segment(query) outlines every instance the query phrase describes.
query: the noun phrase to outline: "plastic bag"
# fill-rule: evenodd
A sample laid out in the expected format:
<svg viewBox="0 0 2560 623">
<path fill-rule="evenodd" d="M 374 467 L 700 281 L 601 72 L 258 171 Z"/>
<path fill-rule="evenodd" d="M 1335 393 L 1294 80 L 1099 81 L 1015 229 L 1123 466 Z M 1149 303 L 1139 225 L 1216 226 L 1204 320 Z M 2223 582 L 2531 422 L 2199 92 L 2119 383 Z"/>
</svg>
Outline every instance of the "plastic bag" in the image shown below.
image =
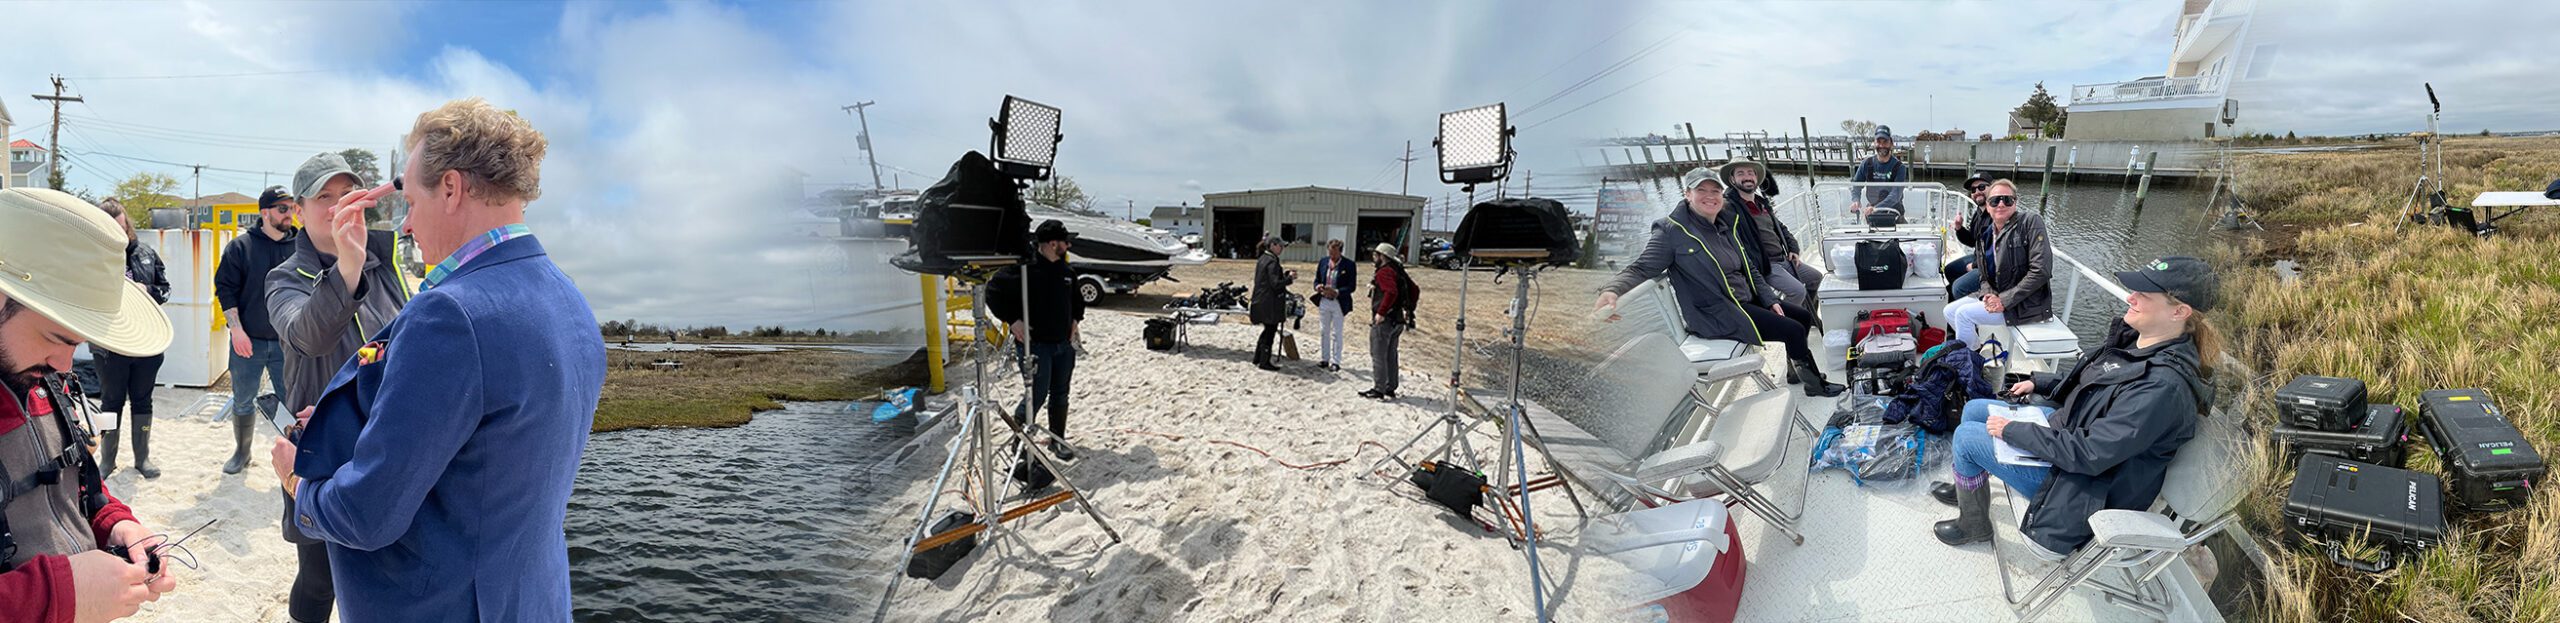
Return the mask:
<svg viewBox="0 0 2560 623">
<path fill-rule="evenodd" d="M 1916 427 L 1906 424 L 1884 424 L 1881 418 L 1891 398 L 1875 396 L 1853 396 L 1837 410 L 1814 447 L 1811 468 L 1812 472 L 1835 468 L 1848 472 L 1861 487 L 1872 481 L 1896 481 L 1910 478 L 1921 471 L 1927 457 L 1928 435 Z"/>
</svg>

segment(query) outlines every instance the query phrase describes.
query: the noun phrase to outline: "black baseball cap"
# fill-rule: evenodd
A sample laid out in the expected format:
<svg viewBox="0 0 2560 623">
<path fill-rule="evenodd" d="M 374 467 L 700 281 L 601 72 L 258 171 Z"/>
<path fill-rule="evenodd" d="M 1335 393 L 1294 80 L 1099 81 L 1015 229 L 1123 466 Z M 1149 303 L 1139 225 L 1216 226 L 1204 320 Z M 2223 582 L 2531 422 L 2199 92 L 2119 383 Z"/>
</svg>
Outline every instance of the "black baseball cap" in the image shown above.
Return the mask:
<svg viewBox="0 0 2560 623">
<path fill-rule="evenodd" d="M 282 203 L 295 199 L 280 186 L 270 186 L 262 192 L 258 200 L 259 210 L 277 209 Z"/>
<path fill-rule="evenodd" d="M 1969 191 L 1972 190 L 1973 185 L 1978 182 L 1987 187 L 1995 180 L 1988 172 L 1976 172 L 1964 181 L 1962 185 Z"/>
<path fill-rule="evenodd" d="M 2175 256 L 2161 258 L 2139 270 L 2115 272 L 2116 279 L 2131 291 L 2165 293 L 2201 312 L 2211 310 L 2218 302 L 2218 278 L 2204 261 L 2194 257 Z"/>
<path fill-rule="evenodd" d="M 1054 219 L 1049 219 L 1040 224 L 1035 231 L 1035 241 L 1041 243 L 1056 241 L 1073 240 L 1076 236 L 1066 228 L 1062 221 Z"/>
</svg>

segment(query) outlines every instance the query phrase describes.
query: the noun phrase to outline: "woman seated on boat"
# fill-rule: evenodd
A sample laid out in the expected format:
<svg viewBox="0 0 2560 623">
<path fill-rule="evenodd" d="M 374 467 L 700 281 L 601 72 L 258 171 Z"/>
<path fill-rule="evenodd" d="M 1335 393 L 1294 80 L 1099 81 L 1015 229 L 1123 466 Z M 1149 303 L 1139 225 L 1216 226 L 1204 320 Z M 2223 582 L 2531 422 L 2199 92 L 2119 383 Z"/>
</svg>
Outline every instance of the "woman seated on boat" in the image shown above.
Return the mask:
<svg viewBox="0 0 2560 623">
<path fill-rule="evenodd" d="M 1789 382 L 1802 382 L 1807 396 L 1837 396 L 1846 387 L 1825 381 L 1807 344 L 1809 327 L 1819 323 L 1811 311 L 1781 301 L 1779 294 L 1758 271 L 1767 263 L 1753 260 L 1755 251 L 1762 248 L 1754 218 L 1742 209 L 1725 209 L 1723 183 L 1713 169 L 1695 168 L 1683 176 L 1684 199 L 1668 216 L 1657 222 L 1643 251 L 1599 292 L 1596 308 L 1613 309 L 1619 295 L 1646 280 L 1668 273 L 1687 333 L 1706 339 L 1732 340 L 1755 345 L 1771 341 L 1782 342 L 1794 367 Z"/>
<path fill-rule="evenodd" d="M 1969 401 L 1953 439 L 1953 483 L 1937 483 L 1931 491 L 1940 501 L 1958 507 L 1958 518 L 1937 523 L 1934 532 L 1943 543 L 1961 545 L 1990 539 L 1987 478 L 1995 477 L 2030 501 L 2022 530 L 2038 556 L 2055 561 L 2092 539 L 2088 519 L 2102 509 L 2147 510 L 2162 488 L 2172 456 L 2192 436 L 2211 403 L 2212 387 L 2206 381 L 2220 356 L 2221 338 L 2204 316 L 2218 301 L 2218 281 L 2203 260 L 2187 257 L 2161 258 L 2142 270 L 2116 272 L 2117 280 L 2130 292 L 2127 312 L 2114 323 L 2104 347 L 2083 358 L 2065 375 L 2040 373 L 2007 389 L 2011 396 L 2039 395 L 2058 400 L 2058 407 L 2026 406 L 2013 408 L 2043 414 L 2048 424 L 2014 420 L 1992 411 L 2002 401 L 1983 399 Z M 1994 441 L 2001 441 L 2050 466 L 2001 462 Z"/>
<path fill-rule="evenodd" d="M 2052 268 L 2051 248 L 2041 216 L 2019 210 L 2015 186 L 2008 179 L 1994 180 L 1985 191 L 1986 208 L 1990 217 L 1986 231 L 1979 233 L 1974 270 L 1980 275 L 1978 289 L 1944 307 L 1944 316 L 1953 327 L 1954 337 L 1969 345 L 1979 345 L 1978 326 L 1985 324 L 2023 325 L 2048 320 L 2053 314 L 2049 285 Z"/>
</svg>

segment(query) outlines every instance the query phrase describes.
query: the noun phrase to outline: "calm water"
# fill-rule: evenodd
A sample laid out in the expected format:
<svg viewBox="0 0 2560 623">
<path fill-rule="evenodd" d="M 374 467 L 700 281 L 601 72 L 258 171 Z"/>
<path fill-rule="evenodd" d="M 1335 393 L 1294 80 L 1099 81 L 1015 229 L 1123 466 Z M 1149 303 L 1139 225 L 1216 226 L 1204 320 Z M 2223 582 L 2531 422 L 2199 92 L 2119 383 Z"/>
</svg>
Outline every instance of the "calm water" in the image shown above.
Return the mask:
<svg viewBox="0 0 2560 623">
<path fill-rule="evenodd" d="M 2201 181 L 2179 184 L 2156 178 L 2141 209 L 2135 209 L 2132 182 L 2096 181 L 2065 183 L 2057 173 L 2049 201 L 2039 191 L 2034 171 L 2018 179 L 2022 210 L 2038 211 L 2040 201 L 2055 248 L 2074 256 L 2103 275 L 2134 268 L 2162 256 L 2183 255 L 2202 256 L 2214 239 L 2213 215 L 2204 205 L 2209 185 Z M 2123 314 L 2124 304 L 2090 283 L 2083 282 L 2069 324 L 2087 345 L 2102 336 L 2110 320 Z M 1638 182 L 1667 212 L 1679 193 L 1677 177 L 1657 177 Z M 1803 225 L 1812 219 L 1801 201 L 1780 214 L 1809 247 L 1819 233 Z M 1782 190 L 1781 201 L 1798 196 L 1809 188 L 1803 175 L 1779 173 L 1775 177 Z M 2070 284 L 2064 274 L 2071 267 L 2057 259 L 2052 289 L 2058 312 Z M 1938 182 L 1952 189 L 1960 187 L 1961 175 L 1914 180 Z M 1821 176 L 1822 182 L 1844 182 L 1845 176 Z M 1922 310 L 1934 315 L 1939 310 Z"/>
<path fill-rule="evenodd" d="M 566 516 L 575 617 L 583 621 L 842 621 L 855 619 L 858 606 L 877 596 L 855 596 L 856 575 L 878 573 L 857 564 L 860 553 L 876 546 L 864 532 L 880 523 L 866 515 L 875 481 L 890 480 L 872 472 L 874 464 L 911 434 L 911 424 L 872 424 L 869 415 L 873 403 L 790 403 L 782 410 L 758 414 L 749 424 L 737 428 L 634 430 L 597 434 L 591 439 Z"/>
</svg>

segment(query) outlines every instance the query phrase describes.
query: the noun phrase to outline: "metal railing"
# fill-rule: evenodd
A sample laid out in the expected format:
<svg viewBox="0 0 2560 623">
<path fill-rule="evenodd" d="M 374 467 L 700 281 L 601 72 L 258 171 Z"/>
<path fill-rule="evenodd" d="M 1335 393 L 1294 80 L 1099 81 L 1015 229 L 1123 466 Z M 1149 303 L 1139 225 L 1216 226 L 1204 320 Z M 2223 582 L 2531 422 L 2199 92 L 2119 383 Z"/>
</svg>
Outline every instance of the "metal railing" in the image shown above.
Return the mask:
<svg viewBox="0 0 2560 623">
<path fill-rule="evenodd" d="M 2218 95 L 2223 91 L 2224 76 L 2216 74 L 2172 78 L 2154 78 L 2112 83 L 2082 84 L 2072 85 L 2071 105 L 2115 103 L 2212 95 Z"/>
<path fill-rule="evenodd" d="M 2117 283 L 2110 274 L 2097 271 L 2059 248 L 2051 250 L 2054 257 L 2066 263 L 2073 269 L 2070 274 L 2073 278 L 2069 280 L 2065 288 L 2064 300 L 2060 309 L 2059 318 L 2067 327 L 2075 305 L 2076 296 L 2083 281 L 2095 283 L 2099 288 L 2113 296 L 2115 301 L 2122 305 L 2130 296 L 2130 292 Z"/>
</svg>

